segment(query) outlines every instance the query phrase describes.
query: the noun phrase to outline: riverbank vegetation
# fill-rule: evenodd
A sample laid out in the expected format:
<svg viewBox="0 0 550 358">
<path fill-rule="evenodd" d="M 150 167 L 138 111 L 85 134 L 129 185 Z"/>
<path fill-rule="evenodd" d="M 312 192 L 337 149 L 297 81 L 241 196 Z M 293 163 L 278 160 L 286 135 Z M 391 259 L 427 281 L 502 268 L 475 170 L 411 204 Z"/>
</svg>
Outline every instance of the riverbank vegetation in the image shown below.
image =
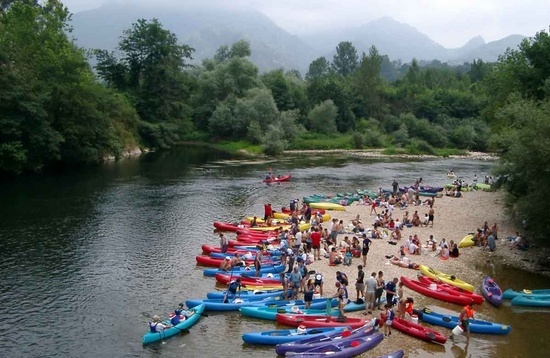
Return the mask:
<svg viewBox="0 0 550 358">
<path fill-rule="evenodd" d="M 75 47 L 70 35 L 70 13 L 59 0 L 48 0 L 39 4 L 30 0 L 2 1 L 0 16 L 0 173 L 12 175 L 62 165 L 98 163 L 108 157 L 118 157 L 136 148 L 165 149 L 183 141 L 199 141 L 251 152 L 278 155 L 289 149 L 346 149 L 385 148 L 385 153 L 427 154 L 444 155 L 469 150 L 498 152 L 502 160 L 498 172 L 509 194 L 510 209 L 518 219 L 529 218 L 529 227 L 541 233 L 550 219 L 531 204 L 543 205 L 549 186 L 547 146 L 550 123 L 548 96 L 550 92 L 550 41 L 545 31 L 523 41 L 519 49 L 509 50 L 495 64 L 477 61 L 453 67 L 440 62 L 404 64 L 390 59 L 373 47 L 366 53 L 358 54 L 352 43 L 345 41 L 338 44 L 333 59 L 320 57 L 312 62 L 305 76 L 294 70 L 278 70 L 262 73 L 248 59 L 252 50 L 246 40 L 221 46 L 213 57 L 191 67 L 194 49 L 179 43 L 177 37 L 155 19 L 139 19 L 123 33 L 116 53 Z"/>
</svg>

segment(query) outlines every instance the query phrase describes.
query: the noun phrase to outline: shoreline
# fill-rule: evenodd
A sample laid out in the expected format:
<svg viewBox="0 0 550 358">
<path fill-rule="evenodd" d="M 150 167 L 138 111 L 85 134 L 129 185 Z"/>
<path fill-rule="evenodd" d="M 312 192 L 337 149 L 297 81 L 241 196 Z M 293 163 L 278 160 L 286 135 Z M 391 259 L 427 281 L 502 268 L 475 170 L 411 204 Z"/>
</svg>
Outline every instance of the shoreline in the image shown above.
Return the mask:
<svg viewBox="0 0 550 358">
<path fill-rule="evenodd" d="M 345 154 L 358 157 L 379 158 L 417 158 L 421 159 L 432 158 L 443 158 L 442 156 L 426 154 L 417 155 L 409 154 L 383 154 L 384 149 L 360 149 L 362 150 L 354 149 L 350 150 L 342 149 L 318 150 L 312 149 L 314 150 L 285 150 L 283 154 L 302 154 L 306 153 L 315 154 Z M 445 158 L 465 158 L 488 161 L 497 160 L 498 156 L 496 154 L 480 152 L 469 151 L 467 155 L 451 155 Z"/>
<path fill-rule="evenodd" d="M 479 247 L 461 248 L 459 257 L 442 260 L 431 251 L 422 251 L 420 255 L 407 255 L 411 262 L 423 264 L 446 273 L 455 275 L 459 278 L 474 285 L 476 292 L 485 275 L 479 267 L 488 260 L 497 261 L 509 266 L 533 272 L 541 273 L 537 264 L 539 258 L 548 257 L 548 251 L 544 249 L 510 250 L 506 237 L 515 236 L 517 229 L 510 224 L 503 207 L 503 195 L 502 191 L 492 192 L 477 191 L 464 193 L 464 197 L 456 198 L 444 196 L 435 200 L 434 207 L 435 211 L 433 228 L 425 227 L 404 228 L 402 232 L 403 237 L 397 245 L 390 245 L 385 239 L 373 239 L 364 270 L 366 279 L 373 272 L 383 271 L 385 281 L 403 276 L 414 280 L 420 271 L 399 267 L 390 263 L 386 256 L 393 255 L 397 256 L 400 245 L 404 243 L 409 235 L 418 234 L 423 245 L 432 234 L 438 243 L 445 237 L 447 242 L 453 240 L 457 243 L 467 234 L 475 231 L 487 221 L 490 227 L 496 222 L 498 229 L 497 249 L 492 253 Z M 349 281 L 348 291 L 350 300 L 356 300 L 355 282 L 357 275 L 357 266 L 362 264 L 362 258 L 353 258 L 351 266 L 328 266 L 328 259 L 324 258 L 308 266 L 309 270 L 314 270 L 324 275 L 324 297 L 330 297 L 335 293 L 336 271 L 341 271 L 347 274 Z M 331 217 L 343 220 L 346 228 L 358 214 L 366 229 L 371 228 L 375 215 L 369 215 L 371 208 L 354 203 L 343 211 L 328 211 Z M 404 286 L 404 297 L 414 297 L 416 309 L 428 305 L 434 301 Z M 398 337 L 401 346 L 415 350 L 420 348 L 420 341 L 399 332 Z M 392 350 L 389 344 L 383 343 L 362 356 L 382 355 Z M 345 314 L 350 317 L 369 318 L 378 318 L 381 311 L 374 310 L 371 314 L 365 315 L 364 310 Z M 410 216 L 416 209 L 421 218 L 428 212 L 429 206 L 414 206 L 408 208 Z M 395 209 L 393 217 L 401 219 L 405 210 Z M 346 235 L 351 239 L 355 234 L 338 234 L 338 242 L 342 241 Z M 436 330 L 448 335 L 448 329 L 431 326 Z M 550 277 L 550 269 L 542 273 Z M 396 343 L 395 339 L 389 339 L 392 345 Z M 460 310 L 459 305 L 453 309 Z"/>
</svg>

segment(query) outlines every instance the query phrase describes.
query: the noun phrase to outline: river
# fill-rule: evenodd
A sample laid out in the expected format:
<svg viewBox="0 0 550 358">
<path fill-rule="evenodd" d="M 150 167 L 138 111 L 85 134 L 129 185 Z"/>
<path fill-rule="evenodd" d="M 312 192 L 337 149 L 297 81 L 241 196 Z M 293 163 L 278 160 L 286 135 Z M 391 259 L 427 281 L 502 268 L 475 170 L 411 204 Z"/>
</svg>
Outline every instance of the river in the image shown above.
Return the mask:
<svg viewBox="0 0 550 358">
<path fill-rule="evenodd" d="M 451 168 L 467 178 L 486 175 L 493 163 L 464 159 L 439 159 L 409 160 L 374 158 L 352 158 L 334 154 L 301 154 L 275 161 L 251 161 L 201 147 L 181 147 L 169 152 L 151 153 L 141 157 L 104 164 L 100 167 L 37 177 L 24 177 L 12 182 L 2 182 L 0 190 L 0 278 L 0 318 L 4 327 L 0 344 L 1 355 L 5 357 L 182 357 L 209 357 L 228 356 L 275 357 L 273 349 L 242 345 L 241 332 L 273 329 L 272 323 L 243 318 L 238 313 L 222 314 L 210 313 L 186 334 L 160 344 L 143 347 L 141 341 L 151 315 L 167 313 L 178 303 L 190 298 L 203 297 L 214 288 L 214 279 L 202 277 L 202 267 L 196 266 L 194 256 L 200 253 L 201 243 L 218 244 L 211 223 L 216 220 L 230 221 L 255 213 L 262 214 L 264 202 L 272 202 L 275 208 L 287 204 L 289 199 L 317 193 L 347 192 L 360 188 L 389 187 L 394 177 L 401 184 L 410 183 L 420 176 L 430 185 L 441 185 L 448 181 L 444 173 Z M 546 337 L 548 311 L 514 311 L 504 306 L 497 315 L 499 321 L 510 323 L 514 329 L 509 337 L 475 337 L 468 350 L 474 356 L 542 356 L 550 347 Z M 539 287 L 549 281 L 544 277 L 508 269 L 503 287 L 519 281 Z M 270 166 L 278 173 L 293 173 L 292 182 L 276 185 L 265 185 L 261 181 Z M 416 354 L 451 357 L 466 354 L 464 350 L 449 345 L 445 350 L 423 346 Z M 491 270 L 505 270 L 497 265 Z"/>
</svg>

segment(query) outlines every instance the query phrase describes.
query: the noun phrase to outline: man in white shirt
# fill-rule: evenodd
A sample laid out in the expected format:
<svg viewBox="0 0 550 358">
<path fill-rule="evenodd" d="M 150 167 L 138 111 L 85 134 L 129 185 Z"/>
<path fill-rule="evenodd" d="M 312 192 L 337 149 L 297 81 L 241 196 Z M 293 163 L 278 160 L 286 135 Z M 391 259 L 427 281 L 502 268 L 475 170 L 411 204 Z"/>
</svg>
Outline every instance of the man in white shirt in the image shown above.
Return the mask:
<svg viewBox="0 0 550 358">
<path fill-rule="evenodd" d="M 374 307 L 375 295 L 376 286 L 377 288 L 376 272 L 373 272 L 370 277 L 366 279 L 365 284 L 365 306 L 368 314 L 370 314 L 373 312 L 371 311 Z"/>
</svg>

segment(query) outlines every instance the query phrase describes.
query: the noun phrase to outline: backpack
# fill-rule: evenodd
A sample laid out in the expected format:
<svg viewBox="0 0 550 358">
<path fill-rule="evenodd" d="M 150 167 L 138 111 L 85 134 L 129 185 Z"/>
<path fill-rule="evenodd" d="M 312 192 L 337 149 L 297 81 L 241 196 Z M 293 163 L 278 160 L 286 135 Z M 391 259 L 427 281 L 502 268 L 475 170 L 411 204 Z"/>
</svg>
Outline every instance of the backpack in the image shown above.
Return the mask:
<svg viewBox="0 0 550 358">
<path fill-rule="evenodd" d="M 391 309 L 390 308 L 389 320 L 392 321 L 394 320 L 395 314 L 393 310 Z"/>
</svg>

